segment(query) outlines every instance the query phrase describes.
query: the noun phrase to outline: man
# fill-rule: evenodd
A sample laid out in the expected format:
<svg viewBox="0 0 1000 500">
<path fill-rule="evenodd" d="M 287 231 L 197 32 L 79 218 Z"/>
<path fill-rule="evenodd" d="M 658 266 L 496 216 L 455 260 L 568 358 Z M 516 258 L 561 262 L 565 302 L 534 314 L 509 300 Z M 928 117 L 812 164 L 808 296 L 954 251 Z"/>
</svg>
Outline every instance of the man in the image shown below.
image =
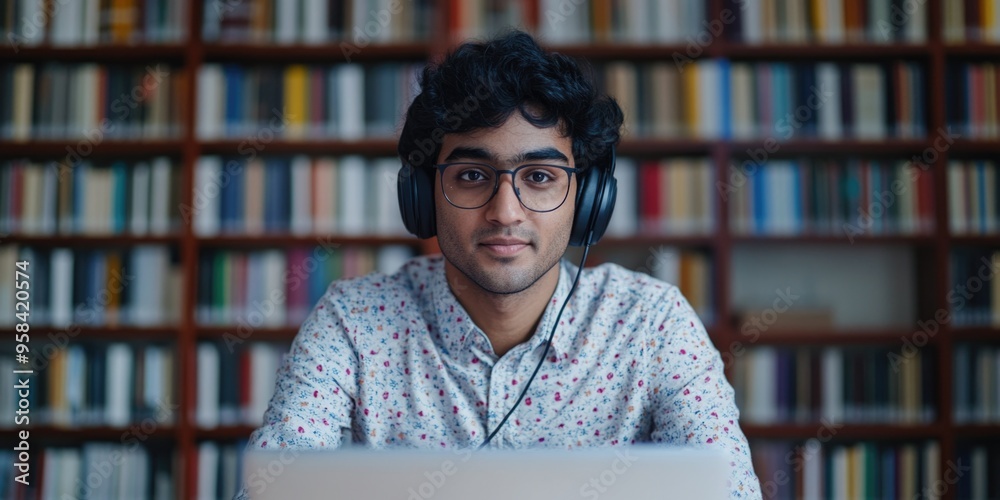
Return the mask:
<svg viewBox="0 0 1000 500">
<path fill-rule="evenodd" d="M 759 498 L 758 484 L 720 357 L 691 307 L 674 286 L 609 263 L 583 272 L 573 289 L 577 267 L 560 260 L 572 236 L 577 243 L 600 236 L 604 229 L 574 235 L 580 205 L 596 202 L 576 195 L 590 169 L 609 169 L 623 116 L 616 102 L 597 91 L 571 58 L 543 51 L 528 34 L 515 32 L 489 42 L 463 45 L 439 64 L 427 66 L 421 78 L 422 89 L 408 110 L 398 147 L 402 162 L 400 208 L 408 227 L 420 236 L 438 235 L 442 255 L 416 257 L 391 276 L 376 274 L 332 283 L 300 330 L 278 374 L 277 387 L 261 426 L 251 437 L 248 448 L 337 448 L 349 440 L 367 447 L 492 448 L 621 446 L 648 441 L 719 448 L 732 455 L 731 489 L 733 498 Z"/>
</svg>

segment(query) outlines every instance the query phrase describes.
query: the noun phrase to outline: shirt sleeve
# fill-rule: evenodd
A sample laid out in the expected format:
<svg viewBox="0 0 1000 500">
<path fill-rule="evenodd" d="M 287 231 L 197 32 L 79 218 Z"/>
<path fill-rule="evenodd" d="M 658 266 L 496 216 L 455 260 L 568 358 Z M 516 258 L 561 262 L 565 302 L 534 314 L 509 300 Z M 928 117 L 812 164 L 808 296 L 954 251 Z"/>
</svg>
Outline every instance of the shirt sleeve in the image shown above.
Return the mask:
<svg viewBox="0 0 1000 500">
<path fill-rule="evenodd" d="M 263 425 L 252 433 L 247 444 L 247 451 L 265 449 L 275 450 L 296 449 L 336 448 L 342 445 L 342 433 L 350 432 L 355 398 L 357 391 L 356 378 L 358 359 L 349 331 L 336 307 L 336 288 L 331 287 L 314 308 L 298 332 L 288 353 L 284 356 L 277 374 L 275 390 L 263 418 Z M 246 488 L 255 485 L 252 474 L 236 498 L 246 498 Z"/>
<path fill-rule="evenodd" d="M 672 286 L 657 304 L 658 310 L 653 313 L 652 335 L 648 341 L 648 347 L 654 367 L 653 402 L 654 407 L 652 441 L 698 446 L 724 450 L 730 458 L 730 492 L 733 499 L 761 499 L 758 479 L 754 471 L 747 439 L 738 425 L 739 411 L 735 403 L 733 388 L 726 379 L 721 358 L 693 309 L 677 288 Z"/>
</svg>

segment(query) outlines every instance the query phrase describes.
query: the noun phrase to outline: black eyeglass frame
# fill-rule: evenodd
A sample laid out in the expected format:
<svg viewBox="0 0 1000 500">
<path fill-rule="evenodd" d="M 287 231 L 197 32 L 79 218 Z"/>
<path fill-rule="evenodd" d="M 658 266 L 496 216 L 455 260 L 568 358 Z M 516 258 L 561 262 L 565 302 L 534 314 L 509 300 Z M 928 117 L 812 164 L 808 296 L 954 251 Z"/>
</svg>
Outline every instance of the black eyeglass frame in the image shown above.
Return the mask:
<svg viewBox="0 0 1000 500">
<path fill-rule="evenodd" d="M 517 198 L 521 206 L 533 212 L 540 213 L 548 213 L 559 209 L 567 201 L 570 190 L 568 182 L 563 200 L 554 208 L 547 210 L 538 210 L 528 207 L 521 198 L 519 190 L 516 185 L 516 179 L 515 174 L 524 168 L 535 167 L 556 168 L 565 171 L 569 175 L 579 173 L 582 169 L 564 166 L 537 163 L 520 165 L 514 169 L 501 170 L 489 164 L 474 162 L 462 161 L 439 164 L 435 164 L 434 168 L 440 172 L 440 186 L 446 200 L 453 206 L 460 209 L 464 209 L 473 210 L 481 208 L 489 203 L 495 196 L 499 189 L 500 180 L 500 176 L 507 173 L 511 174 L 514 191 Z M 493 190 L 489 197 L 480 205 L 475 207 L 463 207 L 456 204 L 449 198 L 444 185 L 444 170 L 448 167 L 453 165 L 471 165 L 488 168 L 495 173 Z"/>
</svg>

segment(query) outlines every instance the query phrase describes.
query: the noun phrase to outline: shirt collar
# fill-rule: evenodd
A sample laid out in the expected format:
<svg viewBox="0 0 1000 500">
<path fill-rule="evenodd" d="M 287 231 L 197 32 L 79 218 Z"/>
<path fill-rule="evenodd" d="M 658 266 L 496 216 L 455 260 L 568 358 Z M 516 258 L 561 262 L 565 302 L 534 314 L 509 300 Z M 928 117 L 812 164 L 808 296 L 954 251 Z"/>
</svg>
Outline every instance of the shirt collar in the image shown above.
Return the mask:
<svg viewBox="0 0 1000 500">
<path fill-rule="evenodd" d="M 427 261 L 432 302 L 436 315 L 436 321 L 432 327 L 431 335 L 438 339 L 443 347 L 451 353 L 457 353 L 477 337 L 486 340 L 485 333 L 477 326 L 457 299 L 448 283 L 444 268 L 443 256 L 438 255 Z M 562 260 L 559 263 L 559 277 L 555 291 L 543 313 L 535 333 L 527 341 L 531 350 L 544 346 L 556 317 L 566 298 L 578 267 Z M 578 331 L 574 326 L 576 320 L 574 311 L 574 307 L 571 303 L 566 305 L 554 335 L 553 342 L 546 356 L 560 358 L 570 351 Z"/>
</svg>

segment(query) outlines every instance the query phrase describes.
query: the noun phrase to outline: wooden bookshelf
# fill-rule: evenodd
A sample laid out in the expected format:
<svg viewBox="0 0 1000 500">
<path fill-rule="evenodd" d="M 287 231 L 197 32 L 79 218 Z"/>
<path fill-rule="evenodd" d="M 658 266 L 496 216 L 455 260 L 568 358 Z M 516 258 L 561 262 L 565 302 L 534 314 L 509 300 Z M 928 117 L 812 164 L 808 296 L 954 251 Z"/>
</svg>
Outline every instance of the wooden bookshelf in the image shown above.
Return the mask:
<svg viewBox="0 0 1000 500">
<path fill-rule="evenodd" d="M 231 441 L 246 438 L 253 429 L 244 425 L 201 430 L 194 422 L 197 342 L 221 338 L 235 327 L 198 325 L 195 317 L 199 253 L 205 249 L 279 248 L 315 244 L 319 236 L 197 236 L 190 224 L 183 224 L 179 234 L 164 236 L 5 236 L 2 242 L 30 246 L 84 248 L 149 244 L 166 245 L 177 250 L 184 270 L 180 324 L 153 328 L 112 327 L 79 329 L 79 339 L 174 341 L 176 349 L 181 404 L 173 426 L 159 428 L 151 438 L 174 444 L 181 457 L 182 469 L 174 471 L 179 498 L 194 498 L 197 489 L 197 443 L 207 440 Z M 178 159 L 181 171 L 181 203 L 192 204 L 195 166 L 201 155 L 237 155 L 240 139 L 204 140 L 197 137 L 197 72 L 204 63 L 301 63 L 328 64 L 345 62 L 341 49 L 334 43 L 321 46 L 294 46 L 205 43 L 201 40 L 203 10 L 199 2 L 190 0 L 187 43 L 178 44 L 73 48 L 51 47 L 0 48 L 0 63 L 51 62 L 144 63 L 155 60 L 177 65 L 188 72 L 182 136 L 178 139 L 141 141 L 108 140 L 94 146 L 92 158 L 140 157 L 162 155 Z M 924 65 L 928 137 L 914 139 L 858 140 L 793 139 L 781 143 L 781 155 L 909 158 L 933 145 L 933 132 L 946 126 L 945 74 L 949 61 L 999 58 L 1000 46 L 977 43 L 954 45 L 943 43 L 940 23 L 944 0 L 928 1 L 928 41 L 919 44 L 743 45 L 720 36 L 695 57 L 755 61 L 889 62 L 902 59 L 916 61 Z M 935 311 L 948 309 L 950 251 L 959 246 L 1000 247 L 1000 236 L 959 236 L 948 234 L 947 161 L 953 157 L 998 155 L 1000 141 L 962 138 L 938 156 L 930 170 L 934 176 L 934 229 L 931 234 L 856 237 L 853 244 L 900 246 L 919 252 L 930 265 L 920 270 L 919 318 L 932 319 Z M 720 352 L 743 339 L 733 323 L 735 312 L 730 304 L 733 254 L 738 247 L 763 244 L 795 247 L 800 245 L 838 247 L 852 245 L 844 235 L 749 236 L 731 233 L 728 202 L 716 195 L 713 202 L 716 219 L 712 233 L 692 236 L 644 235 L 604 239 L 597 248 L 666 245 L 704 249 L 711 258 L 715 301 L 709 331 Z M 959 328 L 947 322 L 925 348 L 933 352 L 937 374 L 936 421 L 925 425 L 844 425 L 833 440 L 938 440 L 943 471 L 956 454 L 956 441 L 987 437 L 1000 440 L 1000 424 L 955 425 L 953 421 L 953 355 L 955 342 L 990 343 L 1000 342 L 1000 328 Z M 763 143 L 749 140 L 626 137 L 617 152 L 623 156 L 703 156 L 713 159 L 715 179 L 726 178 L 730 163 Z M 897 329 L 861 329 L 791 333 L 768 332 L 759 339 L 761 345 L 822 347 L 830 344 L 868 347 L 901 346 L 900 338 L 916 331 L 915 324 Z M 447 8 L 438 8 L 435 20 L 440 37 L 424 42 L 369 45 L 352 60 L 363 62 L 437 60 L 456 43 L 444 27 L 453 25 Z M 329 140 L 276 140 L 268 143 L 261 155 L 281 154 L 395 156 L 396 142 L 391 138 L 367 138 L 355 141 Z M 648 45 L 602 43 L 551 46 L 559 52 L 595 61 L 672 62 L 675 54 L 686 55 L 686 44 Z M 33 439 L 64 444 L 119 439 L 122 429 L 33 427 Z M 0 158 L 61 158 L 78 140 L 3 142 Z M 818 425 L 786 423 L 771 425 L 742 425 L 751 439 L 804 440 L 816 436 Z M 410 237 L 335 237 L 329 241 L 348 246 L 412 245 L 424 253 L 437 253 L 436 240 L 420 241 Z M 298 332 L 296 327 L 256 328 L 252 340 L 287 342 Z M 523 0 L 531 28 L 538 25 L 539 0 Z M 724 0 L 709 0 L 709 18 L 719 17 Z M 12 432 L 0 429 L 0 440 L 11 440 Z M 0 337 L 10 338 L 13 330 L 0 330 Z M 953 488 L 943 499 L 954 499 Z"/>
</svg>

